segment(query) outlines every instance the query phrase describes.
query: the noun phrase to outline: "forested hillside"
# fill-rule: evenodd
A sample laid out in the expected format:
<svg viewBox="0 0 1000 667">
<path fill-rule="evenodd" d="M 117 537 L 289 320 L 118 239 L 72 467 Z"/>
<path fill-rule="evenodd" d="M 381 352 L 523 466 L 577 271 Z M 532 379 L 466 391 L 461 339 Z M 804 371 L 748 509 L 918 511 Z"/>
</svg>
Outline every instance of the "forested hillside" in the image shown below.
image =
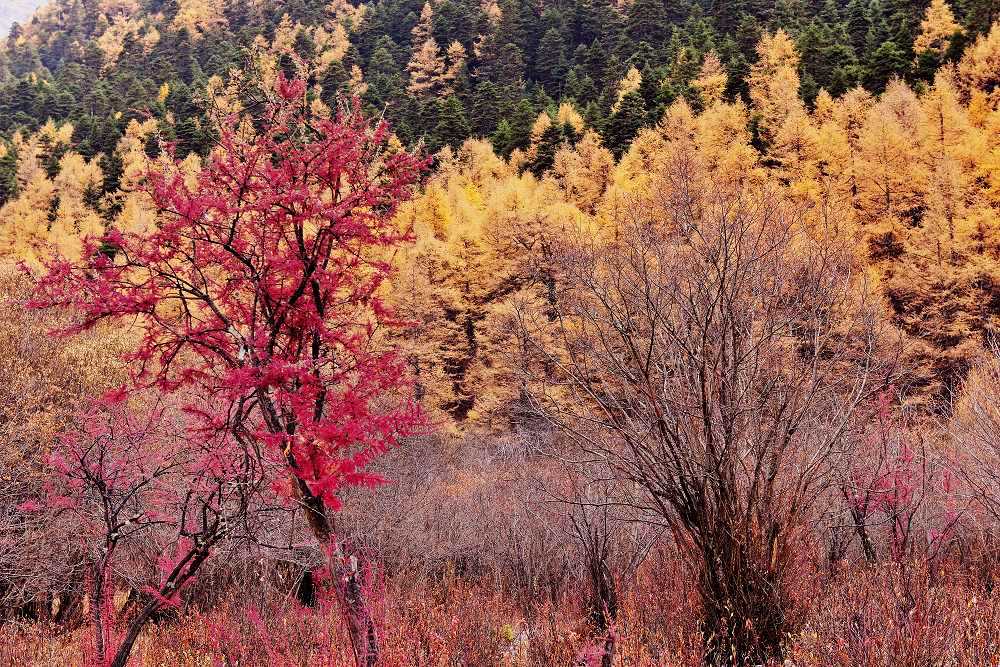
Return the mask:
<svg viewBox="0 0 1000 667">
<path fill-rule="evenodd" d="M 438 160 L 445 180 L 454 155 L 470 137 L 483 139 L 469 168 L 484 169 L 498 158 L 513 174 L 502 187 L 514 200 L 459 225 L 458 238 L 504 235 L 506 206 L 543 221 L 555 195 L 531 192 L 561 182 L 584 215 L 598 215 L 616 160 L 622 170 L 644 149 L 643 129 L 662 127 L 665 112 L 681 102 L 696 115 L 720 103 L 749 104 L 744 125 L 760 163 L 795 188 L 806 176 L 824 186 L 839 168 L 849 173 L 852 217 L 864 232 L 863 248 L 898 325 L 912 336 L 914 401 L 944 400 L 992 334 L 1000 309 L 994 286 L 1000 282 L 987 238 L 995 218 L 996 156 L 991 110 L 1000 84 L 1000 33 L 987 31 L 1000 3 L 983 0 L 908 2 L 665 3 L 648 0 L 614 6 L 600 0 L 546 6 L 513 0 L 499 4 L 387 0 L 369 5 L 316 2 L 153 0 L 58 0 L 11 34 L 0 57 L 0 152 L 0 245 L 38 261 L 45 242 L 77 248 L 83 235 L 149 218 L 132 193 L 142 164 L 169 144 L 179 157 L 205 156 L 218 137 L 214 124 L 226 113 L 227 83 L 234 71 L 271 81 L 275 69 L 304 76 L 317 103 L 332 108 L 354 95 L 366 114 L 387 118 L 402 143 Z M 498 274 L 488 261 L 507 262 L 520 251 L 495 249 L 495 260 L 464 256 L 483 241 L 438 250 L 446 263 L 485 262 L 457 269 L 467 283 L 461 302 L 438 305 L 458 330 L 438 341 L 431 369 L 448 377 L 441 406 L 459 422 L 495 400 L 469 385 L 475 373 L 492 367 L 488 356 L 491 313 L 532 277 Z M 451 188 L 446 180 L 432 184 L 424 197 L 447 221 L 489 204 L 490 180 L 464 205 L 440 198 Z M 941 229 L 968 247 L 927 265 L 928 252 L 938 257 Z M 944 106 L 911 112 L 918 97 Z M 968 226 L 980 229 L 977 245 L 959 235 Z M 425 310 L 442 297 L 438 294 L 413 307 Z M 434 244 L 451 234 L 435 226 Z"/>
<path fill-rule="evenodd" d="M 616 4 L 607 0 L 559 2 L 448 0 L 421 3 L 417 0 L 387 0 L 354 6 L 348 0 L 276 2 L 269 0 L 57 0 L 11 33 L 0 55 L 0 132 L 8 137 L 18 127 L 38 128 L 47 118 L 74 123 L 74 142 L 83 156 L 111 155 L 129 120 L 148 111 L 189 149 L 205 151 L 200 95 L 210 79 L 242 64 L 242 49 L 252 44 L 286 43 L 303 56 L 322 56 L 316 75 L 328 100 L 341 91 L 361 95 L 369 112 L 386 114 L 405 143 L 421 141 L 433 152 L 445 145 L 456 147 L 468 136 L 489 137 L 501 155 L 527 146 L 536 114 L 569 100 L 617 157 L 622 154 L 640 127 L 654 125 L 668 105 L 681 96 L 699 108 L 701 86 L 720 87 L 727 98 L 748 93 L 745 82 L 761 34 L 781 28 L 791 36 L 800 54 L 800 96 L 811 106 L 822 89 L 835 96 L 859 85 L 876 94 L 896 75 L 914 85 L 929 82 L 939 64 L 957 59 L 969 43 L 987 30 L 1000 11 L 997 0 L 962 0 L 950 7 L 938 1 L 923 20 L 928 1 L 862 0 L 797 0 L 729 2 L 638 0 Z M 551 130 L 549 142 L 561 141 L 558 130 Z"/>
<path fill-rule="evenodd" d="M 12 31 L 0 53 L 0 290 L 0 467 L 0 665 L 237 665 L 707 667 L 986 665 L 1000 662 L 1000 557 L 1000 2 L 987 0 L 687 1 L 388 0 L 358 6 L 344 0 L 56 0 Z"/>
</svg>

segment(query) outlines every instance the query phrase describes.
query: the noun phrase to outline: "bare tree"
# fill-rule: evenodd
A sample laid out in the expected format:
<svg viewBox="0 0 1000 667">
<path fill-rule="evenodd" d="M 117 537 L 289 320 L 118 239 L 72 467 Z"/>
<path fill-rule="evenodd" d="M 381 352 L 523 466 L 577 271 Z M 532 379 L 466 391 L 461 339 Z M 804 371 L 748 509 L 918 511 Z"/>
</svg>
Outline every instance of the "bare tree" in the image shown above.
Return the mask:
<svg viewBox="0 0 1000 667">
<path fill-rule="evenodd" d="M 601 667 L 612 667 L 617 647 L 619 602 L 624 584 L 633 579 L 639 567 L 649 553 L 660 532 L 656 526 L 636 520 L 617 500 L 619 493 L 614 480 L 604 478 L 600 473 L 585 466 L 569 476 L 571 494 L 559 500 L 568 505 L 573 536 L 581 553 L 581 559 L 590 588 L 590 598 L 587 606 L 589 619 L 601 638 L 601 645 L 597 647 Z"/>
<path fill-rule="evenodd" d="M 78 529 L 68 539 L 76 543 L 84 557 L 94 635 L 94 656 L 98 663 L 124 667 L 145 623 L 180 602 L 180 592 L 196 579 L 200 569 L 223 539 L 243 534 L 248 525 L 249 507 L 262 478 L 251 454 L 224 437 L 205 442 L 187 439 L 179 418 L 172 419 L 161 407 L 135 410 L 123 403 L 104 400 L 92 402 L 78 412 L 54 443 L 49 459 L 50 477 L 44 494 L 19 506 L 22 511 L 71 516 Z M 117 613 L 112 604 L 115 579 L 130 581 L 130 593 L 143 590 Z M 153 572 L 146 571 L 144 554 L 159 554 Z"/>
<path fill-rule="evenodd" d="M 809 221 L 766 183 L 715 177 L 688 154 L 669 163 L 653 199 L 620 206 L 603 238 L 589 237 L 568 242 L 561 255 L 566 283 L 556 301 L 557 317 L 519 311 L 519 336 L 534 342 L 539 361 L 525 381 L 540 412 L 579 443 L 582 459 L 607 467 L 627 496 L 623 503 L 670 528 L 697 577 L 702 602 L 707 663 L 716 664 L 757 664 L 781 655 L 786 629 L 786 588 L 793 540 L 815 500 L 827 489 L 831 471 L 847 454 L 855 408 L 881 386 L 875 368 L 881 338 L 876 308 L 870 303 L 857 262 L 831 211 L 819 211 Z"/>
<path fill-rule="evenodd" d="M 987 530 L 994 529 L 1000 520 L 1000 348 L 993 347 L 991 355 L 973 368 L 963 387 L 961 396 L 955 405 L 950 426 L 951 435 L 957 446 L 951 456 L 954 468 L 965 484 L 968 499 Z"/>
</svg>

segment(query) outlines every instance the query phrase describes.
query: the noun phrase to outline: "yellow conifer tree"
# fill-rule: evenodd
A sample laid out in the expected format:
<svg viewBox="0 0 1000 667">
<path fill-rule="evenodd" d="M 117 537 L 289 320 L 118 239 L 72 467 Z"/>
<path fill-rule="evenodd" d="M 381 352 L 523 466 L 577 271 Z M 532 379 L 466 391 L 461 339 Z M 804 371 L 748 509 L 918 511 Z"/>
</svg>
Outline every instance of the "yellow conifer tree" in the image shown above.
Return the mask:
<svg viewBox="0 0 1000 667">
<path fill-rule="evenodd" d="M 988 34 L 980 36 L 972 46 L 966 50 L 959 64 L 959 81 L 966 95 L 971 95 L 972 91 L 979 90 L 984 94 L 989 105 L 994 109 L 1000 108 L 1000 20 L 992 26 Z"/>
<path fill-rule="evenodd" d="M 728 81 L 728 75 L 719 58 L 714 50 L 710 50 L 704 57 L 698 76 L 692 83 L 700 96 L 703 107 L 708 108 L 722 100 Z"/>
<path fill-rule="evenodd" d="M 947 51 L 955 35 L 961 32 L 961 27 L 956 20 L 950 6 L 946 0 L 932 0 L 925 13 L 920 28 L 920 32 L 914 43 L 914 52 L 918 55 L 929 52 L 941 54 Z"/>
<path fill-rule="evenodd" d="M 612 111 L 615 112 L 620 108 L 623 98 L 629 94 L 638 91 L 642 82 L 642 77 L 640 71 L 633 66 L 629 68 L 625 76 L 619 83 L 616 96 L 616 100 L 612 107 Z"/>
<path fill-rule="evenodd" d="M 799 78 L 798 73 L 799 55 L 794 43 L 787 33 L 780 29 L 773 34 L 767 33 L 762 37 L 757 46 L 758 60 L 751 68 L 748 82 L 751 99 L 761 136 L 767 142 L 771 142 L 790 114 L 803 108 L 803 104 L 799 96 Z"/>
</svg>

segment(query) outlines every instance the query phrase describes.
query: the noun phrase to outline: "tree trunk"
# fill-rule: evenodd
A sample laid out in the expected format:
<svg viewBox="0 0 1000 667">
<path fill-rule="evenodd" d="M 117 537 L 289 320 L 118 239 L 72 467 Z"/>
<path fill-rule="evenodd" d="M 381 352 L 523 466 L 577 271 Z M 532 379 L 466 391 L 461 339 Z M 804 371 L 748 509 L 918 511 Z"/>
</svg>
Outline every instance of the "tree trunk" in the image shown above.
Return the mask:
<svg viewBox="0 0 1000 667">
<path fill-rule="evenodd" d="M 732 568 L 724 567 L 702 575 L 702 598 L 704 606 L 705 664 L 717 667 L 748 667 L 782 660 L 782 641 L 785 627 L 784 608 L 778 581 L 769 573 L 766 565 L 752 562 L 745 562 Z"/>
<path fill-rule="evenodd" d="M 380 651 L 379 641 L 376 627 L 371 615 L 363 585 L 357 559 L 352 555 L 335 570 L 338 574 L 338 591 L 349 627 L 357 667 L 374 667 L 378 662 Z M 341 562 L 345 557 L 341 556 Z"/>
<path fill-rule="evenodd" d="M 144 626 L 164 605 L 160 597 L 153 596 L 130 623 L 125 636 L 120 644 L 110 667 L 126 667 L 132 650 Z M 168 578 L 165 585 L 161 586 L 160 595 L 172 595 L 183 588 L 192 578 L 209 555 L 213 543 L 209 543 L 195 548 L 176 566 Z"/>
<path fill-rule="evenodd" d="M 128 630 L 119 647 L 114 659 L 111 663 L 110 667 L 126 667 L 132 650 L 141 632 L 142 628 L 159 606 L 158 600 L 151 600 L 143 609 L 132 621 L 129 625 Z"/>
<path fill-rule="evenodd" d="M 306 510 L 307 521 L 315 537 L 328 551 L 328 568 L 334 578 L 338 602 L 348 627 L 356 667 L 375 667 L 381 651 L 376 627 L 370 611 L 356 556 L 344 553 L 342 544 L 337 543 L 333 528 L 322 499 L 314 495 L 303 480 L 296 477 L 294 481 L 300 499 Z"/>
<path fill-rule="evenodd" d="M 780 625 L 772 623 L 770 610 L 759 609 L 741 613 L 730 613 L 723 603 L 706 615 L 705 654 L 705 664 L 714 667 L 752 667 L 782 661 L 781 633 L 773 631 Z M 754 626 L 754 622 L 764 622 L 765 627 L 758 631 Z"/>
<path fill-rule="evenodd" d="M 874 546 L 868 533 L 864 516 L 855 508 L 851 508 L 851 514 L 855 525 L 855 529 L 858 535 L 866 561 L 870 566 L 876 563 L 876 555 Z"/>
<path fill-rule="evenodd" d="M 103 613 L 104 599 L 104 579 L 105 573 L 103 563 L 97 562 L 92 564 L 93 575 L 91 616 L 94 624 L 96 657 L 99 664 L 104 665 L 106 661 L 105 629 Z"/>
<path fill-rule="evenodd" d="M 616 583 L 604 559 L 598 558 L 591 565 L 591 576 L 594 589 L 593 611 L 592 612 L 596 626 L 605 637 L 601 660 L 601 667 L 612 667 L 616 646 L 614 628 L 618 612 L 617 591 Z"/>
</svg>

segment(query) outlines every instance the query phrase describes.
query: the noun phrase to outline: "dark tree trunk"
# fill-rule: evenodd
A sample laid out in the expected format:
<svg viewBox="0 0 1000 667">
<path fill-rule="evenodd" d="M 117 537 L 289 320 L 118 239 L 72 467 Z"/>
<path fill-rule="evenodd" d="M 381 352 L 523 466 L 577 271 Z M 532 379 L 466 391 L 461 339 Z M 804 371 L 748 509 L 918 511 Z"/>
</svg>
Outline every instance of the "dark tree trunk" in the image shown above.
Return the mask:
<svg viewBox="0 0 1000 667">
<path fill-rule="evenodd" d="M 717 667 L 748 667 L 782 660 L 782 642 L 786 628 L 785 607 L 779 578 L 766 562 L 738 557 L 706 559 L 706 564 L 713 562 L 717 565 L 703 572 L 701 578 L 701 595 L 704 607 L 703 614 L 705 640 L 705 664 Z"/>
<path fill-rule="evenodd" d="M 111 667 L 126 667 L 130 657 L 131 652 L 141 632 L 144 625 L 148 622 L 159 606 L 159 601 L 155 600 L 151 600 L 131 622 L 115 656 L 111 663 Z"/>
<path fill-rule="evenodd" d="M 103 611 L 105 588 L 105 569 L 103 563 L 93 563 L 93 576 L 91 614 L 94 625 L 96 654 L 99 664 L 104 665 L 106 661 L 105 632 Z"/>
<path fill-rule="evenodd" d="M 377 630 L 369 609 L 357 559 L 352 555 L 343 553 L 343 545 L 337 543 L 328 513 L 322 499 L 314 495 L 302 479 L 296 477 L 295 482 L 301 500 L 306 509 L 307 520 L 314 535 L 320 543 L 328 548 L 328 561 L 329 571 L 334 574 L 338 601 L 348 626 L 356 667 L 373 667 L 377 664 L 380 652 Z"/>
<path fill-rule="evenodd" d="M 870 565 L 876 563 L 876 555 L 874 546 L 868 533 L 865 520 L 861 512 L 855 508 L 851 508 L 851 514 L 854 521 L 855 529 L 858 535 L 866 561 Z"/>
<path fill-rule="evenodd" d="M 126 667 L 135 644 L 145 624 L 155 617 L 165 607 L 162 597 L 169 597 L 184 587 L 188 583 L 208 557 L 215 540 L 193 549 L 176 565 L 167 580 L 166 584 L 160 590 L 160 596 L 153 596 L 135 617 L 130 622 L 125 636 L 121 642 L 110 667 Z M 215 539 L 220 536 L 216 534 Z"/>
<path fill-rule="evenodd" d="M 316 593 L 314 581 L 314 577 L 311 571 L 307 570 L 303 573 L 296 590 L 296 597 L 299 603 L 306 607 L 315 607 L 316 603 Z"/>
<path fill-rule="evenodd" d="M 604 643 L 601 659 L 601 667 L 612 667 L 616 648 L 615 626 L 618 612 L 618 604 L 616 583 L 605 561 L 599 561 L 591 566 L 591 576 L 595 594 L 592 604 L 592 614 L 597 628 L 604 636 Z"/>
</svg>

